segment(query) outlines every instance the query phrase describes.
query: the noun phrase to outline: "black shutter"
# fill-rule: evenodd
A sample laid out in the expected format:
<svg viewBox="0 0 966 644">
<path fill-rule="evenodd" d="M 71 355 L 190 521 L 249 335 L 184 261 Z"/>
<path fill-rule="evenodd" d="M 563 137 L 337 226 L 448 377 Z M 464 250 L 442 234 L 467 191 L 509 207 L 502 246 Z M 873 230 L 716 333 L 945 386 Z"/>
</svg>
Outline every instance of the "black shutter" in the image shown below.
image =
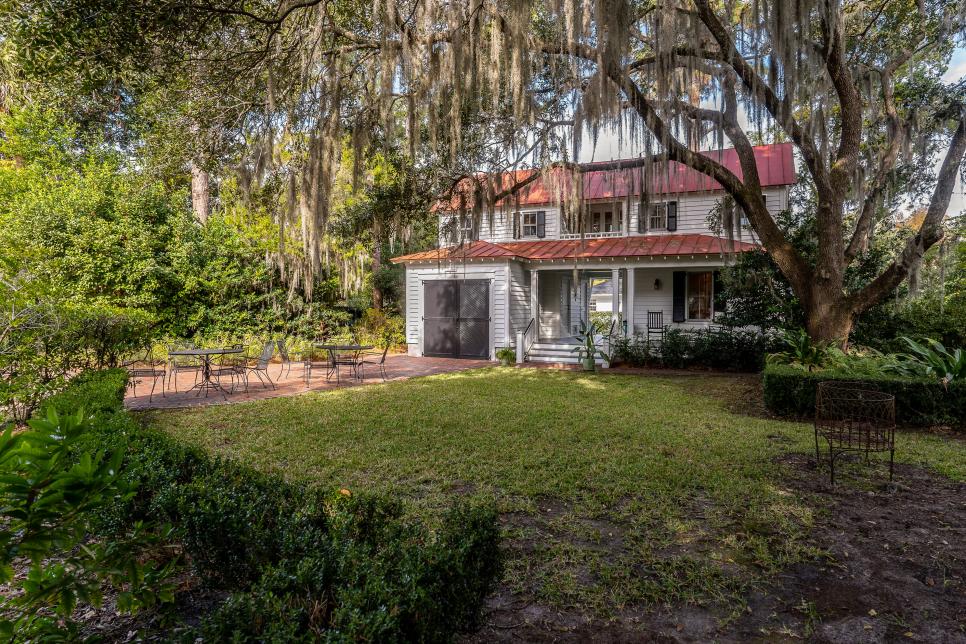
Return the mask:
<svg viewBox="0 0 966 644">
<path fill-rule="evenodd" d="M 713 271 L 713 314 L 724 313 L 726 310 L 726 299 L 724 291 L 724 287 L 720 271 Z"/>
<path fill-rule="evenodd" d="M 673 201 L 667 203 L 667 231 L 677 231 L 677 202 Z"/>
<path fill-rule="evenodd" d="M 642 199 L 639 203 L 638 211 L 637 230 L 638 233 L 645 233 L 647 229 L 647 219 L 648 215 L 647 210 L 647 203 Z"/>
<path fill-rule="evenodd" d="M 673 271 L 672 317 L 673 322 L 677 323 L 684 322 L 686 318 L 686 277 L 687 273 L 684 271 Z"/>
<path fill-rule="evenodd" d="M 513 229 L 512 231 L 513 239 L 520 239 L 520 225 L 521 223 L 520 218 L 521 216 L 519 212 L 515 212 L 513 215 Z"/>
<path fill-rule="evenodd" d="M 544 238 L 546 234 L 545 230 L 546 226 L 545 215 L 546 215 L 545 211 L 539 211 L 536 213 L 537 227 L 537 238 Z"/>
</svg>

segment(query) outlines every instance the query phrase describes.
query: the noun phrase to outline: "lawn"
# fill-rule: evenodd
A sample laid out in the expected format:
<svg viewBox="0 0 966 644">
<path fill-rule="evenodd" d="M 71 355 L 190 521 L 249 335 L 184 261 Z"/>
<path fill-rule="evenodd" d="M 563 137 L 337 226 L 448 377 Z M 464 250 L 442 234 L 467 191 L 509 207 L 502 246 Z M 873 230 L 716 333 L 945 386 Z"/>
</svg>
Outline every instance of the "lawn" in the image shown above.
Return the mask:
<svg viewBox="0 0 966 644">
<path fill-rule="evenodd" d="M 405 500 L 415 514 L 430 520 L 457 495 L 477 494 L 493 497 L 503 514 L 508 556 L 503 592 L 559 611 L 574 610 L 601 620 L 614 619 L 630 607 L 682 604 L 713 607 L 718 623 L 727 623 L 747 611 L 750 593 L 771 576 L 798 563 L 823 556 L 823 548 L 808 536 L 828 505 L 789 483 L 796 465 L 785 456 L 813 450 L 811 425 L 772 420 L 750 410 L 760 395 L 755 378 L 712 375 L 644 377 L 532 369 L 493 368 L 235 405 L 148 413 L 145 421 L 183 440 L 307 484 L 362 491 L 390 491 Z M 901 433 L 897 458 L 958 481 L 966 480 L 966 442 L 925 433 Z M 872 467 L 847 466 L 845 486 L 880 485 L 884 469 L 874 462 Z"/>
</svg>

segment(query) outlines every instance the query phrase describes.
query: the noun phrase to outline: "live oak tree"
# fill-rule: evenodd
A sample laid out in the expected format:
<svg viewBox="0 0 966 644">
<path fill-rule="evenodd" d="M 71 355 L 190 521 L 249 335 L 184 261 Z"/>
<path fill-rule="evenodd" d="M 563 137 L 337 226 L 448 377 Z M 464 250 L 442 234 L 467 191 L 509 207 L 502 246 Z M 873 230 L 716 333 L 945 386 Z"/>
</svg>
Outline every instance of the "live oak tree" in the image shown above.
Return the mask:
<svg viewBox="0 0 966 644">
<path fill-rule="evenodd" d="M 84 16 L 98 3 L 61 0 L 40 4 L 21 2 L 16 40 L 30 52 L 42 49 L 29 37 L 31 24 L 56 33 L 59 23 L 43 16 L 68 15 L 61 23 L 78 28 L 64 41 L 68 58 L 91 51 L 115 53 L 118 61 L 145 47 L 172 65 L 206 65 L 211 92 L 252 97 L 243 121 L 248 140 L 289 141 L 285 162 L 292 171 L 291 211 L 304 230 L 307 256 L 317 264 L 342 143 L 348 135 L 359 152 L 367 148 L 376 127 L 387 144 L 401 121 L 407 148 L 415 159 L 444 155 L 455 162 L 467 145 L 463 133 L 484 122 L 493 146 L 503 150 L 470 170 L 501 170 L 541 165 L 567 216 L 579 213 L 581 165 L 575 163 L 582 139 L 612 128 L 624 142 L 641 150 L 639 158 L 609 167 L 648 183 L 672 160 L 712 177 L 746 214 L 759 239 L 788 280 L 804 310 L 807 330 L 816 339 L 846 341 L 854 317 L 889 294 L 916 268 L 926 250 L 942 237 L 942 225 L 966 152 L 966 85 L 941 82 L 952 50 L 966 32 L 965 0 L 800 0 L 788 1 L 636 0 L 399 0 L 161 1 L 124 16 L 119 44 L 85 28 Z M 816 250 L 813 257 L 802 256 L 765 207 L 751 140 L 789 140 L 795 147 L 802 175 L 815 192 Z M 925 207 L 923 222 L 882 272 L 864 284 L 848 289 L 843 276 L 868 248 L 877 228 L 907 205 Z M 463 205 L 477 218 L 512 202 L 525 180 L 509 186 L 470 171 L 455 174 L 451 186 L 461 195 L 469 184 L 473 198 Z M 728 145 L 737 149 L 741 172 L 736 174 L 698 150 Z M 188 41 L 196 56 L 173 56 Z M 122 11 L 124 2 L 111 2 L 110 9 Z"/>
</svg>

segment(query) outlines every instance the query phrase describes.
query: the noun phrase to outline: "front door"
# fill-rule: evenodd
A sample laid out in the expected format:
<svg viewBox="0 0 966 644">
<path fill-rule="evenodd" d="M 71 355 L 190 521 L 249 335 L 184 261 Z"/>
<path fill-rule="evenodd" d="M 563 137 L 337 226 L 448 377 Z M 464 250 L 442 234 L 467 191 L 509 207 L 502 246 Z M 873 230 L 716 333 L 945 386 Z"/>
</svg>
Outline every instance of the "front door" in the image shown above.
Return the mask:
<svg viewBox="0 0 966 644">
<path fill-rule="evenodd" d="M 423 354 L 427 356 L 467 358 L 489 358 L 489 280 L 430 280 L 424 282 L 424 313 Z"/>
</svg>

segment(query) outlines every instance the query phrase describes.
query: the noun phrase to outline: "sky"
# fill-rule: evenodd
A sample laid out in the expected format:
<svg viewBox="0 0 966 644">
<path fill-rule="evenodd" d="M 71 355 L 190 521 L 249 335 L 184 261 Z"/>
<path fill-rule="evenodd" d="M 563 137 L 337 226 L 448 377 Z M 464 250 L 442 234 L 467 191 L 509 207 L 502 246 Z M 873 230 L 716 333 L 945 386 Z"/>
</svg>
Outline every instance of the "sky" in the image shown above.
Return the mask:
<svg viewBox="0 0 966 644">
<path fill-rule="evenodd" d="M 586 136 L 582 145 L 578 161 L 582 162 L 610 160 L 629 157 L 638 155 L 639 151 L 627 146 L 622 146 L 615 133 L 611 132 L 603 132 L 599 137 L 596 148 Z M 966 77 L 966 46 L 955 50 L 951 59 L 949 67 L 943 78 L 945 82 L 956 82 Z M 961 181 L 956 185 L 947 214 L 953 216 L 966 210 L 966 193 L 964 193 L 964 186 Z M 941 162 L 942 158 L 936 158 L 936 165 L 937 169 Z"/>
</svg>

